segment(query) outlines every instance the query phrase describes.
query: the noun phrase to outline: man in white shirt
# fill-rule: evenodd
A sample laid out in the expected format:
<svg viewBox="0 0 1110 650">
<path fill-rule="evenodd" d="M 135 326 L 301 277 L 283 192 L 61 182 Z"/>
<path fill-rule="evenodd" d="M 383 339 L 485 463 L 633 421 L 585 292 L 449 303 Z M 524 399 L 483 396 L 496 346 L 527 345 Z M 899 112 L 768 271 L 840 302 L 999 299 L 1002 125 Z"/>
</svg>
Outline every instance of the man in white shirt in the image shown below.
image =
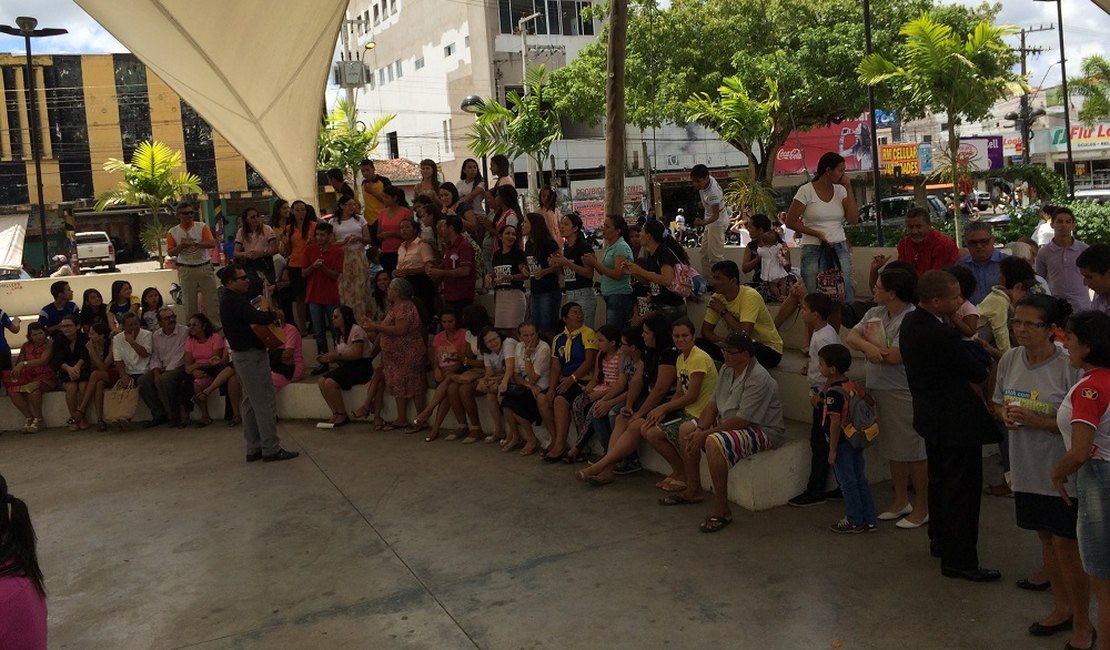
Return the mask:
<svg viewBox="0 0 1110 650">
<path fill-rule="evenodd" d="M 187 413 L 182 413 L 182 407 L 189 406 L 192 378 L 185 373 L 184 362 L 185 343 L 188 336 L 187 327 L 178 323 L 174 309 L 164 306 L 158 312 L 159 328 L 152 333 L 151 352 L 149 359 L 149 370 L 139 382 L 140 395 L 152 413 L 152 421 L 146 426 L 153 427 L 166 422 L 172 417 L 175 425 L 180 426 L 187 418 Z M 188 380 L 188 385 L 182 386 L 183 380 Z"/>
<path fill-rule="evenodd" d="M 130 387 L 136 384 L 149 369 L 149 364 L 152 348 L 153 337 L 151 332 L 140 327 L 139 317 L 131 311 L 122 317 L 123 331 L 114 336 L 112 342 L 113 359 L 120 377 L 120 382 L 125 387 Z"/>
<path fill-rule="evenodd" d="M 695 220 L 693 225 L 699 227 L 705 226 L 701 247 L 702 273 L 707 274 L 715 263 L 724 260 L 725 232 L 730 222 L 731 210 L 725 205 L 723 191 L 719 184 L 710 174 L 706 165 L 698 164 L 693 167 L 690 173 L 691 183 L 700 191 L 700 198 L 704 211 L 704 218 Z"/>
</svg>

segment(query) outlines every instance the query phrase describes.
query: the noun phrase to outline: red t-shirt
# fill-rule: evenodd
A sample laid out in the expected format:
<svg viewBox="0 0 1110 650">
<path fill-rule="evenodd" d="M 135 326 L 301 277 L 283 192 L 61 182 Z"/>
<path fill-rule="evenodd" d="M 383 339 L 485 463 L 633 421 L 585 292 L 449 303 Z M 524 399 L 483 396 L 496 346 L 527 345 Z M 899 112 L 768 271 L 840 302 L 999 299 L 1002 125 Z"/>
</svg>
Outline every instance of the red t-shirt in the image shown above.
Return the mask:
<svg viewBox="0 0 1110 650">
<path fill-rule="evenodd" d="M 453 243 L 445 244 L 441 266 L 442 270 L 454 270 L 465 266 L 469 268 L 469 273 L 462 277 L 442 277 L 442 289 L 444 300 L 448 301 L 473 300 L 475 292 L 474 250 L 464 237 L 458 236 Z"/>
<path fill-rule="evenodd" d="M 388 209 L 382 209 L 377 220 L 379 233 L 384 232 L 399 232 L 401 222 L 407 219 L 412 219 L 412 212 L 407 208 L 398 208 L 391 217 Z M 381 252 L 395 253 L 399 250 L 402 240 L 400 237 L 392 237 L 381 240 Z"/>
<path fill-rule="evenodd" d="M 923 275 L 926 271 L 943 269 L 954 264 L 958 261 L 958 250 L 953 240 L 944 234 L 934 229 L 930 229 L 924 241 L 920 244 L 913 242 L 908 235 L 902 238 L 897 245 L 898 259 L 912 264 L 918 276 Z"/>
<path fill-rule="evenodd" d="M 306 277 L 306 304 L 340 305 L 340 296 L 338 286 L 338 278 L 331 278 L 319 268 Z M 318 244 L 313 243 L 306 246 L 303 255 L 304 268 L 310 267 L 317 259 L 323 259 L 324 266 L 338 273 L 343 272 L 344 252 L 342 248 L 333 244 L 322 251 Z"/>
</svg>

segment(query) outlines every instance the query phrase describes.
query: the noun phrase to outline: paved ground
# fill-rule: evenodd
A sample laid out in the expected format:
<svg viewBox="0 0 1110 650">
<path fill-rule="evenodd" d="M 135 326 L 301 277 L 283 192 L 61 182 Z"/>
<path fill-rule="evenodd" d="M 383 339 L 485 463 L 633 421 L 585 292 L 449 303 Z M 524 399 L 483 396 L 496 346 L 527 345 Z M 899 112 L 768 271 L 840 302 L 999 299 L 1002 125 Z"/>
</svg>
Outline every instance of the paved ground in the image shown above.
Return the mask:
<svg viewBox="0 0 1110 650">
<path fill-rule="evenodd" d="M 659 508 L 651 474 L 642 473 L 600 490 L 575 483 L 568 468 L 499 453 L 488 444 L 424 443 L 419 436 L 370 433 L 363 424 L 326 432 L 298 422 L 281 424 L 286 447 L 302 451 L 302 458 L 278 464 L 243 463 L 240 434 L 219 424 L 206 429 L 76 434 L 53 430 L 34 436 L 7 433 L 0 437 L 0 471 L 33 510 L 49 592 L 51 648 L 692 648 L 1060 648 L 1067 638 L 1032 639 L 1024 628 L 1050 608 L 1050 595 L 1019 591 L 1012 583 L 1034 568 L 1039 556 L 1034 536 L 1012 526 L 1012 500 L 985 499 L 981 552 L 986 565 L 1003 570 L 1003 583 L 978 585 L 943 578 L 927 552 L 925 530 L 901 531 L 888 524 L 871 536 L 834 536 L 824 529 L 841 515 L 838 504 L 754 513 L 737 510 L 734 524 L 715 536 L 697 532 L 704 507 Z"/>
</svg>

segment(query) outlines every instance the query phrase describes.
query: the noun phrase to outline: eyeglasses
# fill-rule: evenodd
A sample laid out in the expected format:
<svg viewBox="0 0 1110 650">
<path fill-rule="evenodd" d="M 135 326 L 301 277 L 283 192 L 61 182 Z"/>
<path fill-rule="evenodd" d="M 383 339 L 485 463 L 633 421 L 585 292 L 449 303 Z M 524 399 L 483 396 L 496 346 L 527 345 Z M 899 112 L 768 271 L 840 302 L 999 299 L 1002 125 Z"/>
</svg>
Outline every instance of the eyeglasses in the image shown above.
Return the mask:
<svg viewBox="0 0 1110 650">
<path fill-rule="evenodd" d="M 971 240 L 966 240 L 967 246 L 978 246 L 991 245 L 993 241 L 989 238 L 985 239 Z"/>
<path fill-rule="evenodd" d="M 1037 328 L 1045 328 L 1048 324 L 1044 322 L 1020 320 L 1014 320 L 1010 322 L 1014 328 L 1028 328 L 1032 329 Z"/>
<path fill-rule="evenodd" d="M 168 316 L 162 317 L 163 322 L 164 321 L 176 321 L 176 316 L 170 315 L 172 316 Z"/>
</svg>

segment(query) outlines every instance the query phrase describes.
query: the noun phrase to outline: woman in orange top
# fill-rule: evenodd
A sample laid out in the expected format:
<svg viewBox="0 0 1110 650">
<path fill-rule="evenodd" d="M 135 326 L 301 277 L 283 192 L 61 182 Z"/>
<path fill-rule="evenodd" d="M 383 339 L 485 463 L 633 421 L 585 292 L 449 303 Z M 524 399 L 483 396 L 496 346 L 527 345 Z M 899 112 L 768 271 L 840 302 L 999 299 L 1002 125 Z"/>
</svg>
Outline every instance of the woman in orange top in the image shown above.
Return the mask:
<svg viewBox="0 0 1110 650">
<path fill-rule="evenodd" d="M 291 290 L 294 297 L 294 314 L 297 327 L 304 336 L 307 332 L 306 325 L 307 320 L 306 305 L 303 300 L 306 290 L 306 281 L 302 274 L 304 249 L 314 238 L 316 219 L 315 210 L 303 201 L 297 200 L 292 203 L 289 218 L 285 226 L 282 238 L 281 252 L 287 257 L 287 266 Z"/>
<path fill-rule="evenodd" d="M 392 186 L 384 190 L 386 207 L 381 211 L 378 221 L 379 230 L 378 235 L 381 242 L 381 253 L 380 262 L 383 268 L 391 273 L 397 267 L 398 251 L 403 240 L 400 231 L 400 223 L 407 219 L 412 220 L 412 214 L 406 201 L 404 190 L 396 186 Z"/>
</svg>

